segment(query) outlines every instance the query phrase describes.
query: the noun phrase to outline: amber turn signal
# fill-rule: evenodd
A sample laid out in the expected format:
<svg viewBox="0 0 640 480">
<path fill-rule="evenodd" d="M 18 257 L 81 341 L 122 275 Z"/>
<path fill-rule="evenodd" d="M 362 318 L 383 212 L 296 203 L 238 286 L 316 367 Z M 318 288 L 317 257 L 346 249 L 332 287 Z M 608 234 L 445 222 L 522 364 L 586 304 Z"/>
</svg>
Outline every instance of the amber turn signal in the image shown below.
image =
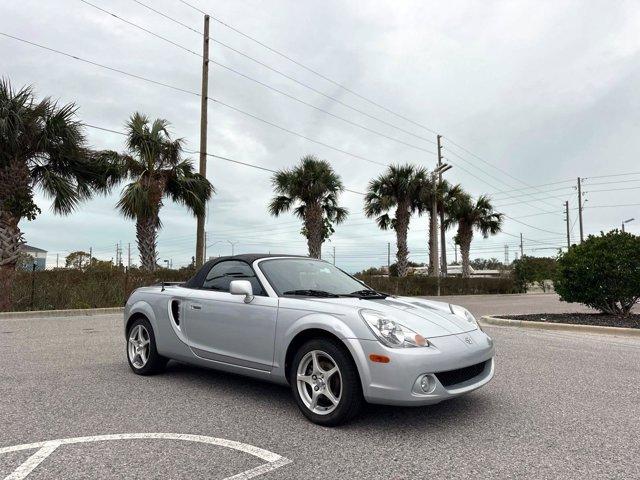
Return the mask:
<svg viewBox="0 0 640 480">
<path fill-rule="evenodd" d="M 390 362 L 390 358 L 388 356 L 375 354 L 371 354 L 370 353 L 369 358 L 372 362 L 379 363 L 388 363 Z"/>
</svg>

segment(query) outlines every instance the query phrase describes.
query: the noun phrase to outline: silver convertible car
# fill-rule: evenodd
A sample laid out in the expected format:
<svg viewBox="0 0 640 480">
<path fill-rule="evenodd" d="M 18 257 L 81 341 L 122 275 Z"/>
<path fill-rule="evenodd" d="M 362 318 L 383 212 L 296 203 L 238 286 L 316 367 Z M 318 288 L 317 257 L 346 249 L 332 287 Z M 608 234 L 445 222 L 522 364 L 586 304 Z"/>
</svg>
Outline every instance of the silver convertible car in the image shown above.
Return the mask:
<svg viewBox="0 0 640 480">
<path fill-rule="evenodd" d="M 239 255 L 210 260 L 186 284 L 139 287 L 129 298 L 123 311 L 129 365 L 136 374 L 145 375 L 159 372 L 170 359 L 290 385 L 294 398 L 303 414 L 313 422 L 328 426 L 338 425 L 354 417 L 364 402 L 404 406 L 432 404 L 470 392 L 489 382 L 494 374 L 494 348 L 492 339 L 482 331 L 472 314 L 460 306 L 408 297 L 395 297 L 372 290 L 360 281 L 326 262 L 305 257 L 277 255 Z"/>
</svg>

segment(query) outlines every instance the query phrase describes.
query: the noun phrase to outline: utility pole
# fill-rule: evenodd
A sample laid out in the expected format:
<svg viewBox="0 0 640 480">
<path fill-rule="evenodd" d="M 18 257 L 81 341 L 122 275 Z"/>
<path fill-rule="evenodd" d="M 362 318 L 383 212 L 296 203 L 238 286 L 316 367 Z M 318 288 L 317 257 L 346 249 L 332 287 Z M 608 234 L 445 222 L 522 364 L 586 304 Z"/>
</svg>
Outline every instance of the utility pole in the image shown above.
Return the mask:
<svg viewBox="0 0 640 480">
<path fill-rule="evenodd" d="M 226 241 L 231 245 L 232 249 L 232 256 L 234 256 L 235 252 L 235 245 L 239 243 L 238 241 L 233 242 L 229 240 Z"/>
<path fill-rule="evenodd" d="M 388 274 L 390 277 L 390 268 L 391 260 L 390 262 L 391 254 L 390 242 L 388 242 L 387 247 L 387 260 Z"/>
<path fill-rule="evenodd" d="M 570 248 L 571 244 L 570 235 L 570 227 L 569 206 L 569 202 L 565 201 L 566 230 L 567 238 L 567 248 Z"/>
<path fill-rule="evenodd" d="M 582 195 L 581 182 L 581 178 L 579 177 L 577 178 L 578 198 L 578 206 L 579 220 L 580 242 L 581 244 L 583 241 L 583 216 L 582 212 L 583 208 Z"/>
<path fill-rule="evenodd" d="M 451 165 L 444 164 L 440 163 L 432 173 L 432 179 L 433 187 L 432 191 L 433 195 L 431 209 L 430 236 L 433 240 L 431 249 L 430 250 L 430 262 L 433 266 L 432 276 L 436 277 L 437 281 L 437 295 L 440 296 L 441 285 L 440 276 L 440 270 L 439 266 L 440 260 L 438 252 L 438 245 L 439 241 L 438 236 L 438 225 L 437 192 L 438 190 L 436 182 L 438 178 L 440 178 L 442 174 L 451 168 Z"/>
<path fill-rule="evenodd" d="M 443 276 L 447 276 L 447 264 L 446 243 L 444 221 L 444 206 L 440 205 L 441 209 L 439 213 L 440 217 L 440 233 L 441 257 L 441 271 Z M 442 147 L 441 142 L 442 136 L 437 134 L 437 145 L 438 167 L 442 167 Z M 438 195 L 442 194 L 442 172 L 440 172 L 438 176 Z"/>
<path fill-rule="evenodd" d="M 333 246 L 333 264 L 335 267 L 336 263 L 336 248 L 337 247 Z"/>
<path fill-rule="evenodd" d="M 506 267 L 509 263 L 509 248 L 508 244 L 506 244 L 504 245 L 505 249 L 505 259 L 504 263 Z"/>
<path fill-rule="evenodd" d="M 520 233 L 520 254 L 522 258 L 524 256 L 523 245 L 523 235 L 524 234 Z"/>
<path fill-rule="evenodd" d="M 438 251 L 438 222 L 437 199 L 437 180 L 439 175 L 438 171 L 439 167 L 431 174 L 432 188 L 431 210 L 430 221 L 430 237 L 431 241 L 430 250 L 430 263 L 432 267 L 431 276 L 439 278 L 440 275 L 439 270 L 439 265 L 440 261 Z"/>
<path fill-rule="evenodd" d="M 130 269 L 131 265 L 131 243 L 128 243 L 128 255 L 127 268 Z"/>
<path fill-rule="evenodd" d="M 209 16 L 205 14 L 204 21 L 203 46 L 202 83 L 201 96 L 200 144 L 199 173 L 206 178 L 207 144 L 207 121 L 208 99 L 208 79 L 209 57 Z M 196 260 L 196 267 L 200 267 L 205 259 L 205 214 L 197 216 Z"/>
<path fill-rule="evenodd" d="M 56 253 L 56 268 L 59 268 L 59 253 Z"/>
</svg>

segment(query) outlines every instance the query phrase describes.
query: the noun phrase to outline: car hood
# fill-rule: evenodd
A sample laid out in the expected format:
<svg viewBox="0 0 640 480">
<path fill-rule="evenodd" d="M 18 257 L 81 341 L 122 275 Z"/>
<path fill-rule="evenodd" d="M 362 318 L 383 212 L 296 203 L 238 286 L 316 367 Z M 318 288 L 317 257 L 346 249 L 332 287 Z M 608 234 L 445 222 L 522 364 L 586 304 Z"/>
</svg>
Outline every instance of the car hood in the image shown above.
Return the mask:
<svg viewBox="0 0 640 480">
<path fill-rule="evenodd" d="M 431 301 L 412 297 L 388 297 L 383 299 L 335 298 L 323 298 L 313 299 L 314 302 L 352 308 L 373 310 L 383 313 L 396 320 L 403 325 L 428 338 L 432 338 L 469 332 L 476 329 L 476 325 L 451 313 L 448 303 Z"/>
</svg>

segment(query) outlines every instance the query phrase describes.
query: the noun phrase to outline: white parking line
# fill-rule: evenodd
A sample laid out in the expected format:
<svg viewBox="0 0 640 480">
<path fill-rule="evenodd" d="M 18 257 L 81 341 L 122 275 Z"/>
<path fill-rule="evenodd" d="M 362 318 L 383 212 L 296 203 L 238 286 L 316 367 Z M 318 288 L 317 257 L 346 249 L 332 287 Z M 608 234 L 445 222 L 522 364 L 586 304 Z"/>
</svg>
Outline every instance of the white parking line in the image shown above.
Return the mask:
<svg viewBox="0 0 640 480">
<path fill-rule="evenodd" d="M 291 463 L 292 461 L 275 453 L 247 444 L 225 439 L 199 435 L 168 433 L 127 433 L 123 434 L 116 434 L 59 439 L 35 443 L 18 445 L 0 448 L 0 454 L 35 449 L 39 449 L 4 480 L 21 480 L 27 477 L 35 468 L 58 448 L 63 445 L 104 441 L 132 440 L 145 439 L 158 439 L 195 442 L 225 447 L 255 456 L 267 462 L 264 464 L 229 477 L 223 480 L 243 480 L 253 478 Z"/>
</svg>

